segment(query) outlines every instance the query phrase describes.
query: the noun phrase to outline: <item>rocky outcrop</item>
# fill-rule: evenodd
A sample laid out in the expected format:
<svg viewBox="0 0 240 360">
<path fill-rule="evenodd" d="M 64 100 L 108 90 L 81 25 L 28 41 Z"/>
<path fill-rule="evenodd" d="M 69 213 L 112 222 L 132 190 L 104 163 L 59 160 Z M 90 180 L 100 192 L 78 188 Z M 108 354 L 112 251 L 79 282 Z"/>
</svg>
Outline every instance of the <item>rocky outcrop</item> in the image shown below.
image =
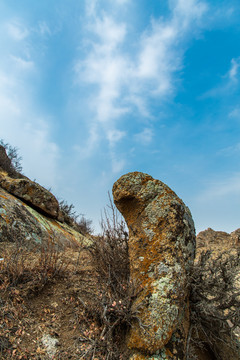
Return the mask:
<svg viewBox="0 0 240 360">
<path fill-rule="evenodd" d="M 232 239 L 234 244 L 238 246 L 240 246 L 240 228 L 230 233 L 230 235 Z"/>
<path fill-rule="evenodd" d="M 205 230 L 200 232 L 197 236 L 197 248 L 206 247 L 209 249 L 214 247 L 214 246 L 218 248 L 220 251 L 221 247 L 223 249 L 238 246 L 240 246 L 240 229 L 238 229 L 230 233 L 225 232 L 221 231 L 214 231 L 213 229 L 209 228 Z"/>
<path fill-rule="evenodd" d="M 189 322 L 188 291 L 187 287 L 189 266 L 193 263 L 195 251 L 195 231 L 193 221 L 189 210 L 171 189 L 163 183 L 146 174 L 138 172 L 133 172 L 123 176 L 113 185 L 113 196 L 115 204 L 126 220 L 129 230 L 129 247 L 131 278 L 142 289 L 133 304 L 133 311 L 138 312 L 138 320 L 132 326 L 127 340 L 128 346 L 133 352 L 131 359 L 137 360 L 156 359 L 184 359 Z"/>
<path fill-rule="evenodd" d="M 240 245 L 240 228 L 230 233 L 222 231 L 214 231 L 211 227 L 197 234 L 196 240 L 197 246 L 196 262 L 197 262 L 202 252 L 210 251 L 210 255 L 212 259 L 216 259 L 223 254 L 226 256 L 237 255 Z M 226 325 L 232 329 L 228 334 L 224 331 L 220 331 L 218 334 L 218 341 L 213 344 L 220 360 L 231 360 L 240 359 L 240 328 L 236 327 L 233 331 L 233 325 L 229 319 Z M 206 350 L 200 346 L 197 350 L 198 358 L 196 359 L 211 360 L 217 358 L 210 355 L 202 356 Z M 204 338 L 205 334 L 198 333 L 193 335 L 195 347 L 199 342 L 199 336 L 201 339 L 202 343 L 204 343 Z M 223 279 L 226 283 L 225 292 L 227 292 L 229 281 L 227 274 L 227 272 L 222 272 Z M 235 279 L 235 284 L 236 290 L 240 288 L 240 278 L 238 275 Z M 211 320 L 212 322 L 216 321 L 213 316 Z M 224 314 L 225 316 L 228 310 L 225 309 Z M 216 268 L 212 270 L 221 272 Z M 230 300 L 229 302 L 229 307 L 232 307 Z M 231 269 L 231 262 L 228 263 Z"/>
<path fill-rule="evenodd" d="M 18 241 L 22 243 L 27 242 L 29 245 L 34 244 L 40 244 L 51 239 L 57 244 L 62 247 L 69 246 L 75 246 L 81 243 L 86 244 L 89 240 L 71 227 L 64 223 L 61 223 L 54 219 L 45 216 L 19 199 L 9 193 L 0 187 L 0 242 L 16 242 Z"/>
<path fill-rule="evenodd" d="M 55 219 L 61 220 L 62 216 L 61 212 L 59 208 L 59 204 L 57 200 L 52 193 L 47 190 L 35 182 L 32 181 L 27 178 L 16 179 L 9 176 L 5 172 L 0 172 L 0 186 L 8 192 L 13 195 L 17 197 L 30 205 L 37 210 L 48 216 L 50 216 Z"/>
</svg>

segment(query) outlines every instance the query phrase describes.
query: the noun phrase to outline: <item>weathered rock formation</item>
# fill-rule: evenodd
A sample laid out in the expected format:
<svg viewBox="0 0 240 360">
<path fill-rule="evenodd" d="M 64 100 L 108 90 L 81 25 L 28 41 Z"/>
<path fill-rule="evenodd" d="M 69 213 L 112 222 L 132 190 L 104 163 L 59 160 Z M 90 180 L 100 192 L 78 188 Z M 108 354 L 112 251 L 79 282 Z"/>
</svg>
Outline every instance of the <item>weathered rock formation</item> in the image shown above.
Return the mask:
<svg viewBox="0 0 240 360">
<path fill-rule="evenodd" d="M 198 248 L 205 247 L 210 248 L 216 245 L 219 249 L 227 247 L 231 247 L 240 246 L 240 229 L 238 229 L 230 233 L 225 232 L 221 231 L 214 231 L 213 229 L 209 228 L 205 230 L 200 232 L 197 236 L 197 246 Z"/>
<path fill-rule="evenodd" d="M 49 240 L 50 238 L 57 244 L 62 247 L 69 246 L 75 246 L 80 243 L 85 243 L 89 240 L 71 227 L 64 223 L 61 223 L 56 220 L 46 216 L 38 212 L 32 207 L 9 193 L 0 187 L 0 242 L 14 242 L 18 241 L 23 242 L 27 242 L 30 244 L 42 243 Z"/>
<path fill-rule="evenodd" d="M 0 186 L 7 191 L 27 203 L 31 204 L 31 206 L 35 208 L 39 211 L 48 216 L 50 216 L 55 219 L 61 220 L 62 216 L 59 208 L 59 204 L 57 200 L 52 193 L 47 190 L 35 182 L 32 181 L 27 178 L 16 179 L 9 176 L 5 172 L 0 172 Z"/>
<path fill-rule="evenodd" d="M 138 319 L 131 328 L 128 339 L 128 346 L 133 352 L 131 359 L 137 360 L 156 359 L 184 359 L 189 322 L 188 291 L 188 270 L 194 259 L 195 251 L 195 231 L 193 221 L 189 210 L 171 189 L 163 183 L 146 174 L 138 172 L 133 172 L 123 176 L 113 185 L 113 195 L 115 204 L 126 220 L 129 230 L 129 248 L 131 277 L 140 287 L 141 291 L 134 302 L 133 308 L 138 314 Z"/>
<path fill-rule="evenodd" d="M 196 262 L 202 252 L 210 251 L 213 259 L 217 258 L 222 253 L 230 255 L 237 254 L 239 250 L 240 246 L 240 228 L 230 233 L 225 232 L 221 231 L 214 231 L 211 227 L 197 234 L 196 241 L 197 246 L 196 257 Z M 240 327 L 237 327 L 232 333 L 231 335 L 223 331 L 219 332 L 218 336 L 218 340 L 214 345 L 219 359 L 224 360 L 231 360 L 240 359 Z M 216 358 L 205 350 L 200 347 L 197 351 L 198 356 L 197 359 L 202 360 L 211 360 Z M 238 276 L 235 283 L 236 289 L 240 289 L 240 276 Z M 228 319 L 227 323 L 230 328 L 234 326 Z M 195 344 L 199 343 L 199 338 L 195 340 Z M 227 276 L 223 273 L 225 278 L 227 282 Z M 202 337 L 201 333 L 195 335 Z M 214 316 L 211 321 L 214 322 Z M 202 340 L 204 343 L 204 335 Z M 227 290 L 227 285 L 226 287 L 225 293 Z M 204 356 L 201 354 L 205 354 Z M 240 264 L 239 267 L 240 270 Z"/>
<path fill-rule="evenodd" d="M 0 146 L 0 237 L 0 242 L 14 242 L 18 241 L 23 242 L 27 241 L 30 244 L 42 243 L 51 239 L 57 244 L 61 246 L 74 246 L 80 243 L 87 243 L 89 240 L 64 221 L 64 215 L 60 209 L 58 201 L 51 192 L 47 190 L 35 182 L 20 174 L 18 178 L 12 177 L 11 173 L 2 169 L 6 168 L 11 170 L 11 162 L 6 153 L 4 147 Z M 13 176 L 17 173 L 13 171 Z"/>
</svg>

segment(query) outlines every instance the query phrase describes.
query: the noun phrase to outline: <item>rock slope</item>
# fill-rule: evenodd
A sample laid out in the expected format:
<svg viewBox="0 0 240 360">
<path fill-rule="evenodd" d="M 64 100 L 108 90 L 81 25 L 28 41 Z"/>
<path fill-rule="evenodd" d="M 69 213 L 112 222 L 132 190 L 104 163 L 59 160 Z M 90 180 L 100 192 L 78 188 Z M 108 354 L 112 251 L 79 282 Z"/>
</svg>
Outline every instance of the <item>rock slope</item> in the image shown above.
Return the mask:
<svg viewBox="0 0 240 360">
<path fill-rule="evenodd" d="M 8 176 L 5 172 L 1 171 L 0 174 L 0 242 L 8 241 L 13 242 L 18 241 L 22 242 L 26 241 L 30 244 L 42 243 L 43 241 L 51 239 L 60 246 L 74 246 L 80 243 L 89 241 L 86 237 L 81 234 L 65 223 L 60 221 L 62 217 L 58 202 L 54 196 L 50 192 L 34 182 L 26 178 L 22 179 L 14 179 Z"/>
</svg>

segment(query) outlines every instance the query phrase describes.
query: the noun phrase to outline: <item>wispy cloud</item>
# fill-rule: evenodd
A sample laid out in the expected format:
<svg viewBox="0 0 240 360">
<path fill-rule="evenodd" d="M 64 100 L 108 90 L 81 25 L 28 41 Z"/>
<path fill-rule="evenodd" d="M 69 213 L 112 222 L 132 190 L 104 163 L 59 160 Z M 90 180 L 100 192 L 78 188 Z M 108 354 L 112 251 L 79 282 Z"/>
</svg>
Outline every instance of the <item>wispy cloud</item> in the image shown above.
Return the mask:
<svg viewBox="0 0 240 360">
<path fill-rule="evenodd" d="M 38 75 L 39 72 L 38 67 L 32 55 L 32 50 L 29 44 L 34 30 L 29 27 L 25 24 L 23 19 L 11 20 L 1 25 L 0 32 L 0 39 L 4 39 L 5 45 L 1 50 L 0 73 L 0 114 L 1 138 L 20 149 L 23 160 L 23 167 L 25 172 L 31 177 L 37 179 L 47 186 L 54 185 L 56 178 L 56 168 L 59 151 L 57 146 L 51 139 L 50 118 L 42 113 L 39 108 L 37 102 L 32 93 L 32 84 Z"/>
<path fill-rule="evenodd" d="M 21 21 L 17 20 L 12 20 L 6 24 L 6 29 L 8 34 L 12 39 L 17 41 L 21 41 L 28 37 L 29 36 L 29 32 L 27 28 Z"/>
<path fill-rule="evenodd" d="M 240 107 L 238 106 L 236 106 L 228 115 L 228 117 L 233 119 L 240 120 Z"/>
<path fill-rule="evenodd" d="M 231 66 L 228 74 L 229 76 L 229 80 L 233 82 L 239 81 L 239 75 L 240 61 L 240 57 L 236 58 L 233 58 L 231 61 Z"/>
<path fill-rule="evenodd" d="M 236 155 L 240 155 L 240 142 L 239 142 L 235 144 L 224 148 L 219 151 L 218 154 L 218 155 L 231 156 Z"/>
<path fill-rule="evenodd" d="M 224 197 L 233 196 L 237 197 L 236 196 L 240 195 L 240 173 L 236 172 L 228 177 L 220 179 L 221 180 L 218 179 L 215 181 L 210 182 L 210 183 L 206 189 L 200 194 L 199 193 L 198 199 L 199 203 L 206 203 L 211 202 L 217 199 L 222 199 L 222 201 Z"/>
<path fill-rule="evenodd" d="M 145 129 L 138 133 L 134 135 L 135 141 L 136 141 L 144 145 L 147 145 L 151 143 L 153 138 L 153 130 L 149 128 L 145 128 Z"/>
<path fill-rule="evenodd" d="M 212 97 L 218 97 L 223 96 L 225 97 L 231 94 L 237 89 L 239 85 L 240 73 L 240 57 L 236 57 L 238 58 L 232 58 L 230 64 L 229 69 L 227 73 L 223 74 L 220 81 L 217 85 L 206 92 L 200 97 L 202 99 Z"/>
<path fill-rule="evenodd" d="M 103 133 L 110 145 L 110 152 L 114 151 L 114 139 L 109 140 L 108 132 L 117 131 L 119 118 L 123 118 L 135 110 L 137 116 L 152 118 L 147 102 L 153 98 L 157 98 L 161 101 L 174 92 L 176 85 L 176 72 L 182 68 L 184 51 L 187 48 L 184 43 L 200 28 L 203 14 L 207 11 L 207 7 L 203 1 L 191 0 L 185 1 L 181 0 L 171 1 L 171 15 L 165 19 L 161 18 L 152 20 L 151 26 L 139 33 L 138 44 L 132 44 L 128 41 L 131 31 L 128 23 L 118 21 L 113 10 L 113 6 L 109 5 L 104 11 L 100 9 L 96 10 L 98 4 L 97 0 L 86 1 L 86 11 L 87 19 L 85 30 L 91 39 L 87 46 L 85 58 L 81 57 L 76 61 L 75 71 L 80 82 L 84 82 L 91 86 L 91 94 L 89 104 L 95 108 L 94 115 L 95 129 Z M 141 135 L 146 141 L 151 142 L 150 131 Z M 119 0 L 114 6 L 114 11 L 119 6 L 128 2 Z M 136 135 L 137 140 L 140 136 Z"/>
</svg>

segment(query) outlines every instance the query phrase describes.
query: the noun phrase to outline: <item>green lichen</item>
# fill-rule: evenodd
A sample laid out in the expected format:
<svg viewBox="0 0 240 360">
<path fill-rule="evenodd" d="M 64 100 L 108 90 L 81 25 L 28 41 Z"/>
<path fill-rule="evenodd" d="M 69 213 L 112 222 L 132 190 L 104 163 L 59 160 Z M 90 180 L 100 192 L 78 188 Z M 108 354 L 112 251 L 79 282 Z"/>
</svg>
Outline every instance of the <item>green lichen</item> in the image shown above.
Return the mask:
<svg viewBox="0 0 240 360">
<path fill-rule="evenodd" d="M 0 216 L 1 214 L 6 215 L 7 214 L 6 210 L 4 208 L 0 208 Z"/>
</svg>

